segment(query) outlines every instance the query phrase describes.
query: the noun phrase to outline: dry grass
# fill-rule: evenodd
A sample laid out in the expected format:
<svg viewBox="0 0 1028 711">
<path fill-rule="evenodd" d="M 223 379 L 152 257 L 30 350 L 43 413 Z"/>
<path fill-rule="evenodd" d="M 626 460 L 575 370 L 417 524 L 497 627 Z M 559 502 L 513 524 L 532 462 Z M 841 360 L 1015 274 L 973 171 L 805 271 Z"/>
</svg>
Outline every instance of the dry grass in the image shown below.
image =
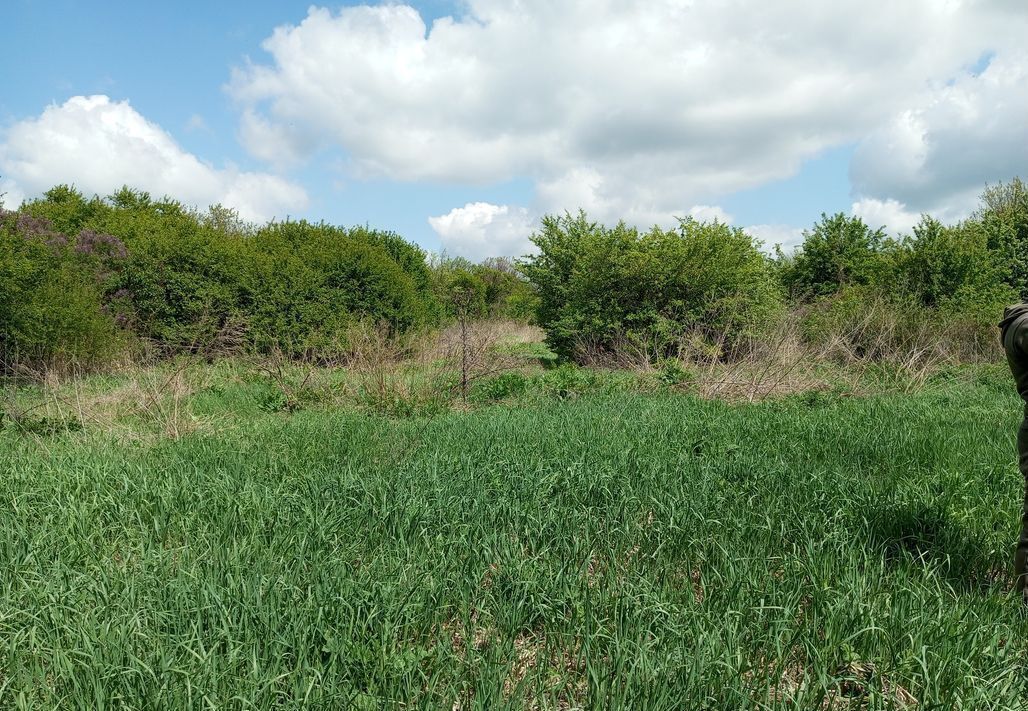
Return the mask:
<svg viewBox="0 0 1028 711">
<path fill-rule="evenodd" d="M 930 324 L 919 324 L 912 330 L 899 322 L 893 313 L 883 306 L 873 304 L 857 323 L 843 325 L 816 344 L 805 337 L 802 328 L 803 312 L 789 313 L 773 331 L 733 352 L 726 350 L 727 333 L 712 343 L 692 333 L 682 334 L 676 360 L 694 376 L 680 385 L 708 399 L 753 402 L 771 397 L 810 391 L 829 390 L 860 393 L 869 373 L 879 373 L 884 369 L 893 374 L 892 389 L 910 392 L 919 389 L 941 368 L 966 363 L 993 362 L 999 357 L 996 343 L 969 345 L 969 336 L 955 337 L 948 330 L 961 328 L 960 324 L 951 324 L 942 333 Z M 616 348 L 600 350 L 583 343 L 579 350 L 582 362 L 592 366 L 653 372 L 663 361 L 655 358 L 653 345 L 621 340 Z"/>
<path fill-rule="evenodd" d="M 287 413 L 309 408 L 356 407 L 391 416 L 430 415 L 449 409 L 470 407 L 469 394 L 479 382 L 516 369 L 543 379 L 537 360 L 524 345 L 540 343 L 544 335 L 539 328 L 511 322 L 486 321 L 455 324 L 440 331 L 396 336 L 384 328 L 359 327 L 346 334 L 346 356 L 330 363 L 310 357 L 291 357 L 283 352 L 213 361 L 204 351 L 154 363 L 119 363 L 102 377 L 72 370 L 21 371 L 17 379 L 6 380 L 0 401 L 0 418 L 60 429 L 87 427 L 128 439 L 151 437 L 177 439 L 210 423 L 196 413 L 195 397 L 217 381 L 217 387 L 238 388 L 257 378 L 269 394 L 262 410 Z M 939 369 L 962 361 L 926 330 L 897 348 L 887 329 L 871 349 L 857 350 L 853 343 L 869 341 L 859 332 L 867 320 L 883 321 L 878 313 L 815 347 L 804 339 L 798 315 L 783 321 L 775 333 L 729 359 L 717 345 L 706 351 L 683 345 L 684 358 L 676 363 L 681 379 L 663 377 L 668 361 L 653 362 L 645 348 L 629 347 L 591 360 L 595 364 L 630 366 L 639 389 L 668 387 L 687 391 L 707 399 L 749 402 L 809 391 L 858 395 L 876 387 L 911 392 L 922 388 Z M 238 419 L 230 409 L 216 418 L 227 428 Z M 231 353 L 231 332 L 219 339 Z M 548 387 L 542 379 L 540 392 Z"/>
</svg>

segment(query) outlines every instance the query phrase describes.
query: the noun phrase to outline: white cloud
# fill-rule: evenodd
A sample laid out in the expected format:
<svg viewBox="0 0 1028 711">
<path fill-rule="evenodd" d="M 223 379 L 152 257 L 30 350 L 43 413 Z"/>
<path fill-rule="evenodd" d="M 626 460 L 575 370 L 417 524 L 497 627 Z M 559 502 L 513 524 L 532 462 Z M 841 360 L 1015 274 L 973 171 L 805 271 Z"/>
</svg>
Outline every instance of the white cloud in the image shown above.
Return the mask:
<svg viewBox="0 0 1028 711">
<path fill-rule="evenodd" d="M 8 209 L 15 209 L 20 205 L 25 196 L 14 182 L 6 178 L 0 177 L 0 207 Z"/>
<path fill-rule="evenodd" d="M 236 209 L 244 219 L 261 221 L 304 208 L 309 200 L 300 186 L 271 174 L 239 171 L 233 168 L 215 168 L 182 149 L 168 133 L 136 112 L 127 102 L 115 102 L 106 96 L 72 97 L 61 105 L 51 105 L 38 117 L 18 122 L 6 130 L 0 143 L 0 171 L 10 182 L 10 191 L 30 196 L 39 194 L 58 183 L 73 184 L 87 194 L 110 194 L 124 185 L 148 191 L 156 196 L 168 195 L 189 204 L 204 207 L 217 202 Z"/>
<path fill-rule="evenodd" d="M 855 191 L 861 198 L 853 208 L 888 217 L 902 224 L 924 210 L 947 222 L 963 218 L 977 205 L 978 197 L 987 182 L 1003 181 L 1028 172 L 1028 52 L 1021 50 L 995 56 L 981 74 L 964 73 L 951 83 L 937 85 L 912 96 L 900 109 L 859 144 L 850 171 Z"/>
<path fill-rule="evenodd" d="M 909 211 L 906 205 L 893 199 L 883 200 L 871 198 L 866 198 L 855 202 L 852 206 L 852 213 L 864 221 L 871 229 L 885 228 L 886 232 L 894 236 L 907 235 L 912 234 L 913 228 L 920 220 L 920 213 Z"/>
<path fill-rule="evenodd" d="M 534 250 L 529 238 L 535 228 L 536 222 L 527 209 L 483 202 L 467 203 L 463 208 L 455 208 L 445 215 L 429 218 L 430 225 L 439 236 L 443 249 L 451 255 L 465 257 L 474 261 L 497 256 L 522 256 Z"/>
<path fill-rule="evenodd" d="M 245 110 L 242 117 L 239 134 L 240 141 L 251 154 L 276 166 L 294 166 L 302 162 L 303 156 L 313 149 L 315 141 L 309 140 L 288 126 L 270 122 L 260 115 L 251 110 Z"/>
<path fill-rule="evenodd" d="M 996 0 L 840 0 L 834 3 L 676 0 L 630 3 L 613 0 L 501 0 L 467 0 L 463 17 L 438 19 L 429 28 L 415 9 L 401 4 L 347 7 L 336 12 L 314 7 L 300 25 L 279 27 L 264 44 L 271 60 L 236 69 L 229 89 L 244 109 L 241 135 L 254 154 L 277 164 L 298 159 L 325 145 L 342 148 L 355 175 L 476 184 L 527 176 L 535 182 L 539 212 L 584 209 L 601 221 L 623 218 L 636 224 L 670 224 L 691 205 L 709 203 L 724 194 L 787 176 L 827 147 L 858 141 L 903 109 L 928 86 L 942 86 L 989 49 L 1001 55 L 1021 43 L 1028 29 L 1028 6 Z M 876 189 L 865 196 L 916 203 L 900 194 Z M 1011 134 L 1011 115 L 1004 113 L 995 135 Z M 904 159 L 917 166 L 917 153 Z"/>
<path fill-rule="evenodd" d="M 726 224 L 731 224 L 733 221 L 733 217 L 725 212 L 720 206 L 700 205 L 692 207 L 689 211 L 689 216 L 700 221 L 710 222 L 717 221 Z"/>
<path fill-rule="evenodd" d="M 775 245 L 780 246 L 786 253 L 803 243 L 803 229 L 789 225 L 777 224 L 758 224 L 743 228 L 745 232 L 763 243 L 766 252 L 773 252 Z"/>
</svg>

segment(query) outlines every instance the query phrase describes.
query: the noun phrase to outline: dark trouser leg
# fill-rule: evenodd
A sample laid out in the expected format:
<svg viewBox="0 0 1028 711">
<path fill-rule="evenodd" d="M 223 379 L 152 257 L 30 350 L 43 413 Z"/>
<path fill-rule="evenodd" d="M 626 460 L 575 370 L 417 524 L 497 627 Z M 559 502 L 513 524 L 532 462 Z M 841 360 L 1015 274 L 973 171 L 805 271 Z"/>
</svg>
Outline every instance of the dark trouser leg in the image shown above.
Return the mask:
<svg viewBox="0 0 1028 711">
<path fill-rule="evenodd" d="M 1018 590 L 1024 592 L 1028 584 L 1028 410 L 1019 430 L 1017 440 L 1019 460 L 1019 467 L 1025 481 L 1024 503 L 1022 513 L 1022 525 L 1015 556 L 1015 564 L 1016 586 Z"/>
</svg>

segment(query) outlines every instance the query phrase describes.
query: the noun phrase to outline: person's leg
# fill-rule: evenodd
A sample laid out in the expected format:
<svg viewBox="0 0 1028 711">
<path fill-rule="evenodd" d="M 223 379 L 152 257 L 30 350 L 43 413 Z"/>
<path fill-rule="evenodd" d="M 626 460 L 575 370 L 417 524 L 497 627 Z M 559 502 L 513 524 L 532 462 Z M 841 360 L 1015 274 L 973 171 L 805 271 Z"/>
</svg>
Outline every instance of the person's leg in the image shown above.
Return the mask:
<svg viewBox="0 0 1028 711">
<path fill-rule="evenodd" d="M 1025 494 L 1022 515 L 1022 525 L 1015 555 L 1015 565 L 1016 589 L 1024 593 L 1028 587 L 1028 410 L 1018 432 L 1017 440 L 1020 470 L 1024 478 Z"/>
</svg>

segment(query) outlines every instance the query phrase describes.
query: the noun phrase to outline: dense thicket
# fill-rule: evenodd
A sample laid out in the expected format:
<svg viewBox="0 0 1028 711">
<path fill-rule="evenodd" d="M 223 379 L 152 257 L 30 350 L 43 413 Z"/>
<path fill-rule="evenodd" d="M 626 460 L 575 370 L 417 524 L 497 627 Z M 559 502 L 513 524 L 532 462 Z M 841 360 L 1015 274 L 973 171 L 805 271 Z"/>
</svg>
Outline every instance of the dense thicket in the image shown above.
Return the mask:
<svg viewBox="0 0 1028 711">
<path fill-rule="evenodd" d="M 476 264 L 462 258 L 432 257 L 394 233 L 297 221 L 251 226 L 220 205 L 200 212 L 126 188 L 109 197 L 88 199 L 72 188 L 60 185 L 14 212 L 0 212 L 0 358 L 3 364 L 101 363 L 142 343 L 158 354 L 208 350 L 227 339 L 244 348 L 326 358 L 344 353 L 354 326 L 370 324 L 397 332 L 438 325 L 450 318 L 509 318 L 540 323 L 552 348 L 564 358 L 618 360 L 675 357 L 739 357 L 776 330 L 784 314 L 790 314 L 807 342 L 850 357 L 883 358 L 932 349 L 962 358 L 990 357 L 996 350 L 994 325 L 1004 304 L 1028 297 L 1028 190 L 1020 178 L 985 189 L 979 210 L 960 224 L 946 225 L 926 215 L 907 237 L 895 238 L 851 215 L 822 215 L 793 253 L 767 256 L 753 237 L 730 225 L 684 219 L 675 228 L 644 231 L 622 224 L 607 228 L 582 214 L 545 217 L 533 240 L 537 253 L 519 263 L 500 258 Z"/>
<path fill-rule="evenodd" d="M 209 351 L 231 344 L 263 351 L 278 349 L 293 355 L 334 356 L 346 348 L 347 337 L 358 324 L 373 324 L 397 332 L 437 324 L 452 310 L 453 277 L 466 272 L 481 290 L 481 314 L 509 315 L 518 310 L 509 305 L 515 292 L 528 293 L 527 284 L 506 265 L 430 264 L 424 251 L 395 234 L 363 227 L 347 228 L 297 221 L 256 226 L 243 222 L 231 211 L 217 205 L 202 214 L 171 200 L 154 200 L 147 194 L 126 188 L 107 198 L 87 199 L 72 187 L 60 186 L 0 218 L 0 357 L 7 368 L 16 363 L 43 366 L 70 361 L 86 367 L 104 362 L 131 345 L 146 345 L 154 352 Z"/>
<path fill-rule="evenodd" d="M 491 258 L 476 264 L 464 258 L 440 256 L 431 262 L 431 281 L 432 291 L 447 317 L 469 316 L 475 318 L 494 318 L 534 323 L 538 301 L 533 288 L 522 276 L 513 260 L 505 257 Z"/>
<path fill-rule="evenodd" d="M 745 232 L 722 224 L 683 220 L 677 229 L 642 232 L 622 224 L 610 228 L 589 221 L 584 214 L 547 217 L 533 240 L 539 252 L 523 264 L 523 271 L 539 292 L 538 318 L 552 347 L 562 356 L 583 359 L 611 353 L 652 359 L 676 355 L 731 357 L 746 353 L 746 346 L 767 346 L 765 335 L 776 332 L 779 316 L 790 313 L 804 340 L 829 355 L 877 359 L 939 356 L 976 359 L 996 355 L 995 325 L 1004 305 L 1028 296 L 1028 191 L 1019 179 L 985 190 L 981 207 L 972 217 L 956 225 L 944 225 L 926 214 L 908 237 L 895 238 L 851 215 L 826 215 L 805 234 L 802 245 L 792 253 L 767 257 Z"/>
<path fill-rule="evenodd" d="M 539 323 L 546 331 L 550 345 L 561 357 L 600 358 L 627 352 L 655 358 L 678 355 L 686 345 L 682 338 L 696 335 L 703 344 L 733 349 L 748 338 L 758 337 L 777 315 L 781 302 L 769 263 L 752 238 L 739 229 L 718 222 L 704 223 L 685 218 L 674 230 L 656 228 L 644 233 L 622 223 L 610 229 L 589 220 L 585 214 L 544 217 L 541 231 L 532 238 L 539 251 L 523 263 L 523 271 L 540 293 Z"/>
</svg>

